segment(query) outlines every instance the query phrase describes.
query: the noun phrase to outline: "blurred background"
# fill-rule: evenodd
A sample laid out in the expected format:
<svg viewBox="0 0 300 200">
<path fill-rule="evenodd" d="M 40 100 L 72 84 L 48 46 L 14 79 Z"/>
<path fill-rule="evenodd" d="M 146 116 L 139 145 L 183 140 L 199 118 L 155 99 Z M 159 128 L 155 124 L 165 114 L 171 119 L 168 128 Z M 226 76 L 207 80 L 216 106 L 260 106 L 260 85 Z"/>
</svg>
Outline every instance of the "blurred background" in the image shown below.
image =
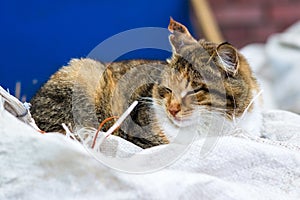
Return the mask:
<svg viewBox="0 0 300 200">
<path fill-rule="evenodd" d="M 280 51 L 268 53 L 267 49 L 280 47 L 280 38 L 274 39 L 271 48 L 268 44 L 275 33 L 283 33 L 300 19 L 300 0 L 254 0 L 250 1 L 242 0 L 148 0 L 115 1 L 103 0 L 89 0 L 85 1 L 75 0 L 66 0 L 62 1 L 52 0 L 32 0 L 26 1 L 16 0 L 0 1 L 0 59 L 0 85 L 23 101 L 28 101 L 47 79 L 60 67 L 67 64 L 70 59 L 84 57 L 97 45 L 111 36 L 130 29 L 142 27 L 158 27 L 167 28 L 170 16 L 187 26 L 196 38 L 204 37 L 215 42 L 226 40 L 242 50 L 250 57 L 249 62 L 253 63 L 255 70 L 267 84 L 267 88 L 270 92 L 268 104 L 270 108 L 285 108 L 280 101 L 273 98 L 272 90 L 278 89 L 274 80 L 278 78 L 274 69 L 283 68 L 280 66 L 274 67 L 272 63 L 276 57 L 280 56 Z M 162 52 L 150 49 L 143 51 L 138 51 L 122 56 L 122 59 L 138 58 L 165 59 L 170 56 L 170 52 Z M 299 94 L 295 101 L 300 102 L 300 91 L 298 85 L 293 91 L 293 98 Z M 286 109 L 300 111 L 300 103 L 296 103 L 296 107 Z M 293 41 L 288 41 L 283 47 L 290 47 Z M 300 41 L 299 46 L 293 45 L 293 54 L 295 49 L 300 49 Z M 270 71 L 262 70 L 263 66 L 269 66 Z M 292 58 L 297 60 L 297 55 L 300 59 L 299 52 Z"/>
<path fill-rule="evenodd" d="M 226 39 L 240 48 L 241 48 L 248 44 L 260 42 L 265 43 L 271 34 L 282 32 L 300 19 L 300 0 L 253 0 L 249 1 L 245 0 L 209 0 L 212 9 L 222 33 Z"/>
</svg>

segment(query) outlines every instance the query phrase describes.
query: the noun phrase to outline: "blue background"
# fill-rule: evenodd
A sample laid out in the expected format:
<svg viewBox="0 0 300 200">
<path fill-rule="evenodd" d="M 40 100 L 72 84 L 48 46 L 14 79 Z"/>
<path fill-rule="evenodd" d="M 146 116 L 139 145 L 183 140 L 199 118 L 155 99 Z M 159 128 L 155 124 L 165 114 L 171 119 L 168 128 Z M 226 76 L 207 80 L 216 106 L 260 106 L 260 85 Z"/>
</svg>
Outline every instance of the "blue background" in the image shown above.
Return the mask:
<svg viewBox="0 0 300 200">
<path fill-rule="evenodd" d="M 28 101 L 32 96 L 50 76 L 53 73 L 62 66 L 67 64 L 71 58 L 75 58 L 86 57 L 91 50 L 104 40 L 123 31 L 135 28 L 144 27 L 160 27 L 167 28 L 170 16 L 183 23 L 190 28 L 189 17 L 189 8 L 188 1 L 184 0 L 121 0 L 117 1 L 101 0 L 89 0 L 85 1 L 75 0 L 66 0 L 62 1 L 54 0 L 33 0 L 25 1 L 8 0 L 0 2 L 0 55 L 1 59 L 0 66 L 0 84 L 4 89 L 8 88 L 13 95 L 16 82 L 21 82 L 21 96 L 26 96 Z M 119 59 L 141 58 L 160 59 L 164 59 L 171 55 L 167 52 L 160 52 L 156 50 L 134 51 L 123 56 Z"/>
</svg>

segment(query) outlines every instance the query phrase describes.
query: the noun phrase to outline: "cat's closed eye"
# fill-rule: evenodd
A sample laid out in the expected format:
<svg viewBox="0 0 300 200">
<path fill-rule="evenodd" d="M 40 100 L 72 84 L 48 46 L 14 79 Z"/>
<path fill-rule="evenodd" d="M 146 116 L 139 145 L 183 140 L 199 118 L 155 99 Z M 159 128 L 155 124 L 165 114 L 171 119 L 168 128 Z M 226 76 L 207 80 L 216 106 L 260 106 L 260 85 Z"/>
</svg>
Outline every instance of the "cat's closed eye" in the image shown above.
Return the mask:
<svg viewBox="0 0 300 200">
<path fill-rule="evenodd" d="M 202 86 L 198 87 L 197 87 L 192 90 L 188 91 L 186 94 L 186 96 L 194 95 L 200 92 L 208 92 L 208 89 L 206 87 Z"/>
<path fill-rule="evenodd" d="M 158 88 L 158 92 L 159 96 L 163 98 L 164 96 L 165 98 L 165 95 L 173 93 L 171 92 L 173 91 L 169 88 L 164 86 L 159 86 Z"/>
</svg>

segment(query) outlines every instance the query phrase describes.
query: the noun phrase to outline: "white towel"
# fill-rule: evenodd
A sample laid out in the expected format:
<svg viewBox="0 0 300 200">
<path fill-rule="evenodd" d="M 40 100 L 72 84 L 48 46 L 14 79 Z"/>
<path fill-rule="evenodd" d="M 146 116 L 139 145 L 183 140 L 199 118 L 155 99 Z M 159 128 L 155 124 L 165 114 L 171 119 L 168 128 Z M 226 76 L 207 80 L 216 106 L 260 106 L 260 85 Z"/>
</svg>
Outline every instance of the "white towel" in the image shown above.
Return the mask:
<svg viewBox="0 0 300 200">
<path fill-rule="evenodd" d="M 189 149 L 177 160 L 169 166 L 155 172 L 143 174 L 130 174 L 117 171 L 106 166 L 95 160 L 82 145 L 60 134 L 54 133 L 42 134 L 20 121 L 5 110 L 1 100 L 0 102 L 0 199 L 130 199 L 234 199 L 238 200 L 271 199 L 300 199 L 300 154 L 299 150 L 300 140 L 300 119 L 298 115 L 283 111 L 270 111 L 264 113 L 264 124 L 263 131 L 273 136 L 271 140 L 249 137 L 242 132 L 233 136 L 219 137 L 217 144 L 206 156 L 199 156 L 204 139 L 199 139 L 193 142 Z M 108 140 L 102 144 L 112 151 L 111 156 L 125 155 L 121 152 L 131 149 L 131 153 L 150 155 L 165 147 L 161 146 L 143 150 L 120 138 L 109 136 Z"/>
</svg>

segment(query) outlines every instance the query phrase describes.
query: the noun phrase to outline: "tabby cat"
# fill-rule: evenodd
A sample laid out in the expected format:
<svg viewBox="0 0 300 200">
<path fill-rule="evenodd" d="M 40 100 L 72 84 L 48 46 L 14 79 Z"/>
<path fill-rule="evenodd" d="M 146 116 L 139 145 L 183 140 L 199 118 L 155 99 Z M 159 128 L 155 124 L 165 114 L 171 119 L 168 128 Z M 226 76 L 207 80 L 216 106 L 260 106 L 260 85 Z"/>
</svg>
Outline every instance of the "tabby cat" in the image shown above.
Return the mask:
<svg viewBox="0 0 300 200">
<path fill-rule="evenodd" d="M 107 118 L 115 115 L 120 116 L 134 100 L 138 100 L 139 104 L 120 128 L 114 134 L 122 137 L 144 148 L 168 143 L 174 139 L 178 130 L 187 127 L 194 129 L 199 129 L 209 122 L 207 116 L 212 114 L 222 119 L 233 128 L 239 127 L 253 134 L 259 134 L 260 120 L 261 119 L 258 102 L 252 100 L 259 94 L 259 87 L 248 64 L 243 56 L 229 43 L 216 44 L 202 39 L 198 41 L 193 38 L 185 26 L 171 19 L 168 28 L 171 32 L 169 39 L 172 49 L 173 56 L 166 61 L 144 60 L 132 60 L 108 63 L 103 63 L 90 59 L 73 59 L 68 66 L 63 67 L 53 75 L 50 79 L 31 100 L 32 107 L 31 112 L 38 126 L 45 131 L 56 131 L 64 133 L 61 123 L 65 123 L 74 128 L 84 126 L 97 127 L 100 122 Z M 110 122 L 103 129 L 107 130 L 114 122 Z"/>
</svg>

